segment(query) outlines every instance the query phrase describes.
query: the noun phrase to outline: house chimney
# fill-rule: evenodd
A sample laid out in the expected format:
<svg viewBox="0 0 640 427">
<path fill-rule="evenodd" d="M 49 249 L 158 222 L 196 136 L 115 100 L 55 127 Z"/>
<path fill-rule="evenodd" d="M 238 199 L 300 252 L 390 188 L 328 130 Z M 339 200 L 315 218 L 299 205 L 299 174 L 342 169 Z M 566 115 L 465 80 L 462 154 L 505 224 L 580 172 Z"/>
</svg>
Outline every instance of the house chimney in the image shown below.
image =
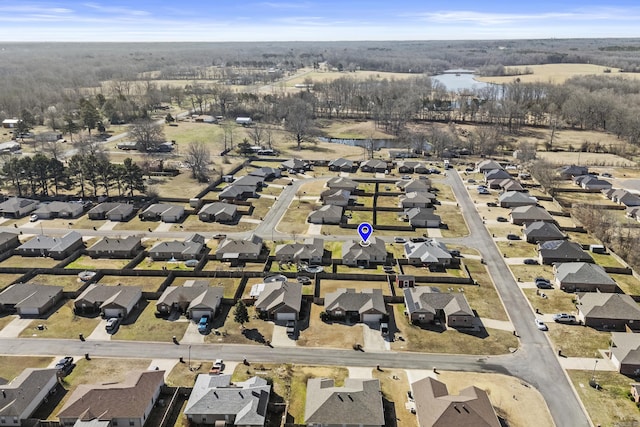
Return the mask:
<svg viewBox="0 0 640 427">
<path fill-rule="evenodd" d="M 354 400 L 350 394 L 346 395 L 348 396 L 349 400 L 353 402 Z"/>
<path fill-rule="evenodd" d="M 3 398 L 6 398 L 7 397 L 6 394 L 5 390 L 2 390 L 2 394 Z"/>
<path fill-rule="evenodd" d="M 341 395 L 338 393 L 337 396 L 340 401 L 344 401 Z"/>
</svg>

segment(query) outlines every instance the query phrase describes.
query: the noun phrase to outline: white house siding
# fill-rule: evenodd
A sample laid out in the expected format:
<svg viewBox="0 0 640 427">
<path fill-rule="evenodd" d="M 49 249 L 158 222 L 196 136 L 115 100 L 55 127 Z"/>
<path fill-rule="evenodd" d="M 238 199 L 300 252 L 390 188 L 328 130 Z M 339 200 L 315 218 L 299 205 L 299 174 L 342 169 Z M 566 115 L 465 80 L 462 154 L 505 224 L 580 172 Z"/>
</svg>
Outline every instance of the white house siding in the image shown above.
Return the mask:
<svg viewBox="0 0 640 427">
<path fill-rule="evenodd" d="M 378 322 L 382 319 L 382 315 L 380 314 L 365 314 L 362 316 L 363 322 Z"/>
<path fill-rule="evenodd" d="M 285 312 L 281 312 L 283 313 L 277 313 L 275 316 L 275 320 L 281 321 L 286 320 L 296 320 L 296 314 L 292 312 L 291 313 Z"/>
</svg>

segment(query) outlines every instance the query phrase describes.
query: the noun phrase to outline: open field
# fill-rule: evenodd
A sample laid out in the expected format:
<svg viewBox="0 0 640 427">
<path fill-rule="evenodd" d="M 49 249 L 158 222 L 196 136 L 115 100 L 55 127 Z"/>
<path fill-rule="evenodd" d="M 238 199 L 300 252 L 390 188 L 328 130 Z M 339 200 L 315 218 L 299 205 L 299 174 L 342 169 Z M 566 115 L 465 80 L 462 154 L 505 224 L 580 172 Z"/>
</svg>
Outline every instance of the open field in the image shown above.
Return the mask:
<svg viewBox="0 0 640 427">
<path fill-rule="evenodd" d="M 72 262 L 64 268 L 71 269 L 81 269 L 85 270 L 104 269 L 121 269 L 131 261 L 130 259 L 117 259 L 103 258 L 95 259 L 90 257 L 86 255 L 82 255 Z"/>
<path fill-rule="evenodd" d="M 10 382 L 26 368 L 44 368 L 52 362 L 52 358 L 44 356 L 0 356 L 0 378 L 4 379 Z"/>
<path fill-rule="evenodd" d="M 319 206 L 314 202 L 306 200 L 293 200 L 285 213 L 282 217 L 276 228 L 278 231 L 283 232 L 299 234 L 305 233 L 310 225 L 306 222 L 307 216 Z"/>
<path fill-rule="evenodd" d="M 141 300 L 138 308 L 134 309 L 119 327 L 113 338 L 123 340 L 171 342 L 173 336 L 181 338 L 187 329 L 188 323 L 182 318 L 178 321 L 169 321 L 155 316 L 156 309 L 154 301 L 149 301 Z"/>
<path fill-rule="evenodd" d="M 574 302 L 575 298 L 575 295 L 556 289 L 546 289 L 540 290 L 539 294 L 536 294 L 537 288 L 535 289 L 523 289 L 524 294 L 525 294 L 534 310 L 538 309 L 543 314 L 567 313 L 576 312 L 576 307 Z M 542 294 L 546 295 L 546 298 L 542 297 Z"/>
<path fill-rule="evenodd" d="M 523 264 L 519 265 L 508 265 L 513 274 L 517 281 L 528 282 L 532 282 L 537 276 L 542 276 L 550 280 L 554 277 L 553 272 L 552 266 L 546 265 L 526 265 Z"/>
<path fill-rule="evenodd" d="M 369 138 L 378 139 L 395 139 L 395 137 L 380 130 L 376 126 L 374 121 L 332 120 L 324 120 L 319 123 L 320 128 L 329 138 L 352 139 L 365 139 Z M 358 148 L 359 152 L 353 159 L 357 160 L 362 159 L 363 149 L 358 147 L 354 147 Z"/>
<path fill-rule="evenodd" d="M 593 371 L 568 370 L 568 374 L 594 425 L 609 426 L 637 424 L 640 414 L 638 408 L 630 398 L 630 385 L 633 381 L 628 377 L 616 372 L 596 372 L 595 379 L 602 387 L 601 391 L 589 386 L 589 382 L 593 377 Z"/>
<path fill-rule="evenodd" d="M 436 353 L 467 354 L 483 354 L 492 355 L 509 353 L 509 348 L 518 348 L 518 341 L 512 332 L 487 328 L 476 331 L 449 328 L 444 331 L 427 326 L 423 327 L 411 324 L 404 314 L 405 308 L 404 304 L 396 304 L 394 308 L 395 324 L 398 330 L 396 334 L 404 337 L 404 341 L 396 340 L 391 345 L 392 350 L 401 351 L 410 351 Z"/>
<path fill-rule="evenodd" d="M 63 286 L 63 292 L 73 292 L 78 290 L 82 287 L 84 283 L 74 274 L 68 275 L 55 275 L 39 274 L 29 281 L 29 283 L 45 284 L 52 285 Z"/>
<path fill-rule="evenodd" d="M 577 63 L 564 63 L 560 64 L 526 65 L 520 66 L 506 67 L 505 71 L 509 73 L 523 72 L 526 67 L 534 73 L 512 76 L 478 77 L 476 79 L 483 82 L 499 84 L 510 83 L 517 79 L 523 83 L 531 83 L 536 82 L 560 84 L 573 77 L 587 75 L 622 76 L 628 78 L 640 78 L 639 73 L 620 73 L 619 68 L 614 68 L 591 64 Z M 606 74 L 605 70 L 610 70 Z"/>
<path fill-rule="evenodd" d="M 480 286 L 464 286 L 465 294 L 471 306 L 476 312 L 478 316 L 488 318 L 499 320 L 509 320 L 494 285 L 485 265 L 481 264 L 479 260 L 463 260 L 473 278 Z"/>
<path fill-rule="evenodd" d="M 87 336 L 96 328 L 100 321 L 100 317 L 86 317 L 73 314 L 73 301 L 68 301 L 55 312 L 45 319 L 36 319 L 31 322 L 29 326 L 22 331 L 19 337 L 58 338 L 77 339 L 79 334 L 81 333 Z M 44 325 L 45 329 L 40 331 L 37 327 L 39 325 Z"/>
<path fill-rule="evenodd" d="M 561 324 L 553 322 L 546 322 L 549 329 L 548 333 L 555 348 L 562 350 L 562 355 L 568 357 L 580 357 L 601 358 L 602 356 L 598 350 L 605 350 L 609 349 L 611 336 L 610 332 L 603 332 L 586 326 Z M 569 312 L 575 312 L 575 309 Z"/>
<path fill-rule="evenodd" d="M 512 258 L 514 257 L 519 258 L 537 258 L 536 245 L 532 244 L 522 241 L 497 241 L 496 244 L 500 252 L 507 257 Z"/>
<path fill-rule="evenodd" d="M 320 318 L 320 314 L 325 308 L 315 304 L 311 304 L 309 323 L 307 327 L 300 325 L 300 335 L 298 341 L 298 346 L 315 347 L 327 347 L 345 349 L 351 349 L 355 343 L 364 344 L 362 327 L 368 327 L 361 324 L 353 324 L 349 325 L 338 322 L 331 322 L 325 323 Z"/>
<path fill-rule="evenodd" d="M 450 394 L 459 394 L 460 390 L 471 386 L 475 386 L 486 391 L 498 415 L 506 420 L 511 427 L 551 427 L 555 425 L 545 402 L 538 390 L 514 377 L 498 374 L 467 372 L 438 371 L 437 379 L 445 383 Z"/>
<path fill-rule="evenodd" d="M 143 292 L 156 292 L 166 277 L 138 276 L 104 276 L 99 281 L 99 285 L 105 285 L 116 286 L 120 285 L 127 286 L 138 286 L 142 288 Z"/>
<path fill-rule="evenodd" d="M 580 164 L 583 165 L 606 166 L 634 166 L 633 162 L 617 155 L 606 153 L 580 153 Z M 538 151 L 537 157 L 553 164 L 560 165 L 570 164 L 576 161 L 577 152 L 542 152 Z"/>
<path fill-rule="evenodd" d="M 54 260 L 53 258 L 45 257 L 26 257 L 17 255 L 13 255 L 0 263 L 0 267 L 30 268 L 36 265 L 40 268 L 51 268 L 61 262 L 61 260 Z"/>
</svg>

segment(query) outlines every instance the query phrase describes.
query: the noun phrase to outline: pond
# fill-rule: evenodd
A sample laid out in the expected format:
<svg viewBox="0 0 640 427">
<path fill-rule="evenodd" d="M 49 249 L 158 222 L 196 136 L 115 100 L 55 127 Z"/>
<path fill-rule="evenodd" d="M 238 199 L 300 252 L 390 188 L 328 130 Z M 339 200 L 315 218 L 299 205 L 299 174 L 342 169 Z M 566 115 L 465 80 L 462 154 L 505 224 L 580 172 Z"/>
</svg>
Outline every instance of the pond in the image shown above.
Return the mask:
<svg viewBox="0 0 640 427">
<path fill-rule="evenodd" d="M 456 92 L 463 91 L 478 90 L 483 88 L 493 86 L 491 84 L 475 80 L 476 75 L 467 73 L 447 73 L 431 76 L 431 79 L 439 82 L 446 86 L 447 90 Z"/>
</svg>

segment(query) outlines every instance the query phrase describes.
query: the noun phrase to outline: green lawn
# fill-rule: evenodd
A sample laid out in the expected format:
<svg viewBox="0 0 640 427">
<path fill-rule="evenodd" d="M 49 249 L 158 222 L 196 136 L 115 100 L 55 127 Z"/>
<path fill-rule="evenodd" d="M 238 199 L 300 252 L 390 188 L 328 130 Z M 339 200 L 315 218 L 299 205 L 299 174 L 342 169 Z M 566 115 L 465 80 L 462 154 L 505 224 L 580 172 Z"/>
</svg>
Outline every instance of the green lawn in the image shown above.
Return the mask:
<svg viewBox="0 0 640 427">
<path fill-rule="evenodd" d="M 73 313 L 73 301 L 67 301 L 62 307 L 45 319 L 36 319 L 31 322 L 29 326 L 22 331 L 19 337 L 58 338 L 77 338 L 80 333 L 87 337 L 97 327 L 100 321 L 100 317 L 88 317 L 78 316 Z M 45 326 L 45 330 L 38 330 L 37 326 L 41 324 Z"/>
<path fill-rule="evenodd" d="M 171 342 L 174 335 L 180 340 L 187 329 L 188 322 L 182 321 L 169 321 L 155 316 L 156 309 L 154 301 L 146 301 L 142 300 L 139 307 L 132 312 L 123 322 L 114 336 L 114 339 L 123 340 L 146 341 L 167 342 Z"/>
<path fill-rule="evenodd" d="M 376 214 L 377 224 L 381 225 L 396 226 L 411 226 L 408 222 L 401 221 L 399 216 L 399 212 L 393 212 L 377 211 Z"/>
<path fill-rule="evenodd" d="M 468 354 L 479 355 L 483 354 L 492 355 L 509 353 L 509 348 L 517 348 L 519 344 L 517 339 L 512 332 L 492 329 L 488 328 L 479 332 L 466 332 L 450 329 L 443 332 L 433 331 L 409 323 L 407 317 L 403 313 L 405 309 L 404 304 L 396 304 L 394 313 L 396 325 L 399 329 L 398 334 L 404 337 L 404 341 L 397 340 L 391 344 L 393 350 L 398 350 L 433 353 Z"/>
<path fill-rule="evenodd" d="M 630 426 L 636 424 L 640 418 L 640 411 L 630 398 L 630 378 L 616 372 L 606 372 L 596 371 L 595 380 L 603 387 L 600 391 L 589 386 L 589 382 L 592 378 L 593 371 L 568 370 L 567 372 L 594 425 L 610 426 L 623 425 Z"/>
<path fill-rule="evenodd" d="M 623 292 L 632 295 L 640 295 L 640 281 L 635 276 L 631 275 L 614 274 L 610 274 L 611 278 L 616 281 L 616 282 Z"/>
<path fill-rule="evenodd" d="M 565 313 L 574 312 L 576 309 L 574 301 L 575 295 L 556 289 L 546 289 L 540 290 L 540 294 L 536 294 L 537 288 L 535 289 L 524 289 L 525 296 L 528 298 L 534 310 L 537 309 L 544 314 Z M 547 297 L 545 298 L 541 297 L 542 292 Z"/>
<path fill-rule="evenodd" d="M 65 268 L 70 269 L 95 270 L 96 269 L 123 269 L 132 259 L 116 259 L 104 258 L 94 259 L 86 255 L 82 255 L 72 262 L 68 264 Z"/>
<path fill-rule="evenodd" d="M 609 254 L 601 254 L 589 252 L 589 253 L 596 263 L 603 267 L 608 267 L 623 268 L 626 266 L 621 263 L 613 256 Z"/>
</svg>

